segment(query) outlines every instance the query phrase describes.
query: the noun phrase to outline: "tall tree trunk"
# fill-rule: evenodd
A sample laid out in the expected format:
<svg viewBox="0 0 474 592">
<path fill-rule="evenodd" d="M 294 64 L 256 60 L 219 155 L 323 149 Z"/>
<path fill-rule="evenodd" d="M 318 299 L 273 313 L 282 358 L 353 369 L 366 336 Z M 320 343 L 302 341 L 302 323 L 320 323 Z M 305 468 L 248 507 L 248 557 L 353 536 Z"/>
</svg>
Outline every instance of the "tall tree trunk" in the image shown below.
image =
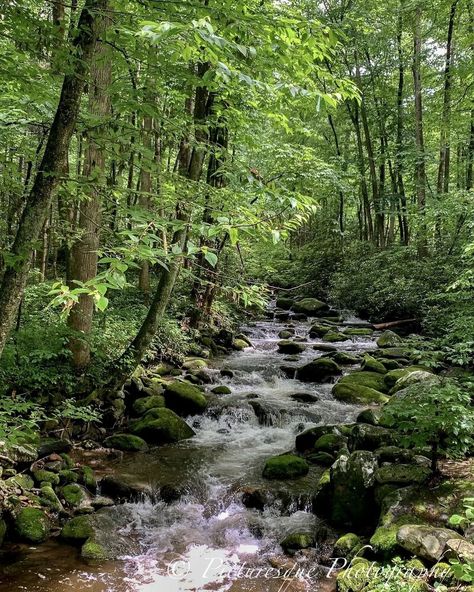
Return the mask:
<svg viewBox="0 0 474 592">
<path fill-rule="evenodd" d="M 149 210 L 151 205 L 152 178 L 150 169 L 152 165 L 152 152 L 153 148 L 152 141 L 153 119 L 150 115 L 145 115 L 143 122 L 143 135 L 142 144 L 144 151 L 141 162 L 140 177 L 140 191 L 138 203 L 144 210 Z M 141 264 L 139 276 L 139 289 L 143 292 L 146 302 L 148 303 L 150 288 L 150 281 L 149 262 L 144 260 Z"/>
<path fill-rule="evenodd" d="M 412 67 L 414 84 L 415 104 L 415 129 L 416 151 L 415 176 L 417 202 L 420 219 L 418 242 L 418 253 L 421 258 L 427 255 L 427 232 L 425 216 L 426 200 L 426 182 L 425 153 L 423 123 L 422 87 L 421 72 L 421 55 L 422 41 L 421 36 L 422 14 L 422 9 L 419 5 L 415 11 L 415 17 L 413 41 L 413 60 Z"/>
<path fill-rule="evenodd" d="M 403 102 L 404 90 L 404 82 L 405 74 L 402 43 L 403 25 L 403 0 L 401 0 L 397 28 L 398 77 L 397 98 L 396 153 L 395 164 L 398 197 L 400 202 L 400 233 L 402 245 L 409 245 L 409 226 L 407 214 L 407 203 L 404 182 L 403 171 L 403 140 L 404 118 Z"/>
<path fill-rule="evenodd" d="M 91 79 L 89 87 L 89 114 L 102 123 L 93 130 L 87 133 L 87 146 L 84 161 L 83 177 L 90 187 L 88 198 L 80 203 L 80 208 L 78 229 L 80 237 L 71 248 L 71 258 L 70 279 L 74 288 L 74 281 L 85 283 L 97 276 L 97 268 L 102 206 L 101 192 L 103 188 L 105 171 L 105 153 L 97 138 L 103 133 L 103 125 L 105 119 L 110 116 L 110 99 L 108 92 L 111 82 L 112 69 L 108 48 L 105 42 L 105 35 L 111 20 L 102 13 L 97 25 L 98 38 L 95 45 L 91 70 Z M 83 368 L 90 363 L 90 347 L 88 339 L 92 329 L 94 306 L 93 298 L 86 294 L 81 294 L 77 303 L 72 307 L 68 319 L 68 326 L 73 332 L 68 345 L 72 355 L 73 364 L 77 368 Z"/>
<path fill-rule="evenodd" d="M 6 269 L 0 288 L 0 357 L 3 352 L 10 333 L 14 325 L 18 309 L 26 283 L 31 261 L 31 254 L 48 215 L 53 193 L 58 183 L 67 158 L 67 152 L 77 119 L 82 94 L 96 37 L 97 14 L 105 9 L 106 0 L 86 0 L 78 25 L 78 32 L 73 42 L 73 58 L 71 71 L 65 75 L 58 105 L 50 131 L 41 163 L 32 187 L 29 193 L 10 255 L 14 262 Z"/>
</svg>

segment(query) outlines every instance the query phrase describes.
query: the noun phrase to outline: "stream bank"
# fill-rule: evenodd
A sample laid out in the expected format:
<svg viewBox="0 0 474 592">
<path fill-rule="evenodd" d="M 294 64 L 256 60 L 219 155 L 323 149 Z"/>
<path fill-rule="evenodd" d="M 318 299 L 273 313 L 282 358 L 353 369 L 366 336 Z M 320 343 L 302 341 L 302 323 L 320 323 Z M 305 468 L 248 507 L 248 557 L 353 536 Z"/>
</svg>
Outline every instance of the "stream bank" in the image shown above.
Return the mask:
<svg viewBox="0 0 474 592">
<path fill-rule="evenodd" d="M 205 582 L 206 590 L 265 590 L 269 579 L 239 575 L 240 566 L 286 568 L 290 556 L 303 566 L 321 566 L 310 583 L 292 578 L 288 590 L 303 590 L 332 584 L 326 577 L 335 552 L 350 557 L 366 542 L 375 543 L 374 559 L 387 559 L 403 550 L 396 535 L 409 516 L 417 523 L 445 528 L 448 519 L 471 490 L 467 480 L 442 483 L 428 500 L 422 486 L 430 476 L 426 458 L 395 447 L 390 430 L 378 424 L 378 405 L 387 401 L 398 381 L 428 378 L 429 371 L 418 367 L 400 338 L 394 333 L 375 334 L 370 325 L 353 318 L 341 319 L 338 312 L 307 298 L 297 305 L 279 300 L 266 319 L 248 324 L 239 338 L 221 335 L 222 344 L 207 342 L 217 355 L 208 360 L 196 356 L 185 363 L 186 390 L 176 384 L 176 371 L 166 367 L 153 369 L 144 377 L 135 376 L 128 386 L 124 404 L 133 418 L 129 427 L 133 437 L 111 440 L 107 444 L 144 447 L 136 452 L 107 449 L 74 451 L 74 462 L 93 468 L 99 483 L 96 495 L 86 483 L 77 483 L 91 494 L 87 504 L 69 508 L 77 516 L 62 536 L 72 547 L 54 538 L 34 549 L 14 542 L 5 546 L 0 589 L 12 591 L 60 592 L 70 589 L 144 591 L 159 587 L 167 591 L 204 590 L 202 576 L 210 560 L 218 567 Z M 234 353 L 223 356 L 218 351 L 231 337 Z M 177 558 L 189 573 L 169 573 Z M 163 428 L 163 416 L 173 417 L 173 425 Z M 115 504 L 95 512 L 98 504 Z M 419 507 L 428 504 L 431 511 L 419 512 Z M 370 540 L 380 519 L 376 540 Z M 270 586 L 282 587 L 277 577 Z M 153 424 L 143 426 L 144 416 Z"/>
</svg>

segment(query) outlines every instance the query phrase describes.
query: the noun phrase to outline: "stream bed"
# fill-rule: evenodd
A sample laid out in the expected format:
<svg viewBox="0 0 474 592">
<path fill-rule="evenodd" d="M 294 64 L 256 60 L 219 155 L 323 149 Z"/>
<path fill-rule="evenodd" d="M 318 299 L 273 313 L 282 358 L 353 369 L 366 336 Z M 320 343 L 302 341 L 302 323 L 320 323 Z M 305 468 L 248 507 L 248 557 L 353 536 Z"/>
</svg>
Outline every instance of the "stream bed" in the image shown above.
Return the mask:
<svg viewBox="0 0 474 592">
<path fill-rule="evenodd" d="M 324 469 L 314 464 L 307 476 L 291 482 L 266 481 L 261 475 L 266 458 L 293 449 L 296 434 L 311 426 L 354 421 L 361 407 L 336 402 L 331 395 L 331 384 L 306 383 L 287 378 L 280 368 L 282 364 L 299 366 L 324 354 L 310 347 L 321 340 L 307 338 L 311 321 L 292 322 L 296 333 L 309 344 L 297 361 L 284 361 L 287 356 L 277 352 L 278 333 L 287 326 L 288 321 L 263 320 L 242 328 L 254 346 L 210 362 L 214 383 L 209 386 L 227 385 L 232 394 L 215 396 L 205 415 L 187 418 L 197 433 L 192 439 L 140 453 L 96 457 L 87 461 L 101 474 L 111 473 L 130 477 L 157 492 L 164 484 L 178 489 L 182 497 L 171 503 L 161 502 L 159 495 L 116 507 L 116 532 L 127 544 L 121 559 L 103 564 L 87 564 L 81 559 L 77 548 L 52 540 L 36 548 L 25 545 L 6 546 L 1 559 L 0 591 L 59 592 L 87 590 L 94 592 L 193 592 L 208 590 L 219 592 L 289 592 L 332 589 L 333 583 L 322 573 L 310 578 L 288 576 L 287 582 L 274 572 L 264 572 L 262 568 L 287 569 L 289 559 L 283 553 L 279 543 L 288 534 L 300 530 L 316 533 L 329 530 L 312 511 L 310 491 L 314 489 Z M 263 511 L 244 507 L 241 493 L 254 488 L 267 490 L 269 500 Z M 333 345 L 342 351 L 361 352 L 375 347 L 374 337 L 353 337 Z M 322 541 L 321 548 L 303 554 L 304 565 L 316 567 L 324 546 Z M 301 403 L 295 395 L 304 393 L 317 395 L 317 402 Z M 219 373 L 222 368 L 231 370 L 234 376 L 225 378 Z"/>
</svg>

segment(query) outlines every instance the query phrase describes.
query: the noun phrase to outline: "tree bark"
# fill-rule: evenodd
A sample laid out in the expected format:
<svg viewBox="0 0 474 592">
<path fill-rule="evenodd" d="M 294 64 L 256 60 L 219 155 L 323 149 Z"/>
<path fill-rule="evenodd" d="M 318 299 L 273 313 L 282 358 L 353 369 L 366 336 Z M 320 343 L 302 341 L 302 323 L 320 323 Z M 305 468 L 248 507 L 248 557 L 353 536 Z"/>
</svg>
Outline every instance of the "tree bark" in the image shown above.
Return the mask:
<svg viewBox="0 0 474 592">
<path fill-rule="evenodd" d="M 64 76 L 58 107 L 53 120 L 42 160 L 26 202 L 4 276 L 0 288 L 0 357 L 3 352 L 10 333 L 14 325 L 18 309 L 26 283 L 31 263 L 31 254 L 48 215 L 53 194 L 65 165 L 68 149 L 79 111 L 80 101 L 89 67 L 96 36 L 97 15 L 105 8 L 106 0 L 87 0 L 79 18 L 77 35 L 73 42 L 72 54 L 74 58 L 72 71 Z"/>
<path fill-rule="evenodd" d="M 111 82 L 112 70 L 108 47 L 105 42 L 106 31 L 111 21 L 104 13 L 100 18 L 97 25 L 98 38 L 95 44 L 91 69 L 91 78 L 89 88 L 89 114 L 94 117 L 95 130 L 87 132 L 87 146 L 84 158 L 83 177 L 90 188 L 88 199 L 83 201 L 80 206 L 78 229 L 80 234 L 79 240 L 71 247 L 71 258 L 70 279 L 74 288 L 74 280 L 85 284 L 97 275 L 102 203 L 101 193 L 105 175 L 105 153 L 100 143 L 100 137 L 103 133 L 104 120 L 110 116 L 111 106 L 108 92 Z M 92 329 L 94 306 L 93 297 L 86 294 L 81 294 L 78 302 L 72 307 L 68 320 L 68 326 L 73 332 L 68 344 L 72 357 L 73 365 L 77 368 L 83 368 L 90 363 L 90 347 L 88 339 Z"/>
</svg>

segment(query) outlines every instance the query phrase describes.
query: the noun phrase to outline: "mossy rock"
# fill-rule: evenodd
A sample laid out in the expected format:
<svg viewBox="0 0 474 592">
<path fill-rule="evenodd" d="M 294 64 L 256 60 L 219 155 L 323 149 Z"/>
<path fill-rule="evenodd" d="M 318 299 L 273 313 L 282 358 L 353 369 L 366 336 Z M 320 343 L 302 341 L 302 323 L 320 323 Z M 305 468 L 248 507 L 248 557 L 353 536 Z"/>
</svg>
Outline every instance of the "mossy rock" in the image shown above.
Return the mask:
<svg viewBox="0 0 474 592">
<path fill-rule="evenodd" d="M 15 487 L 18 487 L 23 490 L 31 490 L 34 486 L 34 482 L 32 478 L 27 474 L 21 473 L 22 474 L 17 474 L 7 479 L 6 483 Z"/>
<path fill-rule="evenodd" d="M 61 538 L 71 543 L 80 544 L 84 543 L 88 539 L 93 536 L 93 529 L 91 521 L 91 516 L 85 515 L 81 515 L 73 518 L 66 523 L 62 529 L 60 535 Z"/>
<path fill-rule="evenodd" d="M 326 434 L 341 434 L 338 425 L 323 425 L 310 428 L 297 435 L 295 441 L 295 446 L 298 451 L 303 452 L 314 449 L 314 445 L 320 437 Z"/>
<path fill-rule="evenodd" d="M 38 451 L 38 455 L 41 459 L 54 453 L 59 454 L 66 453 L 70 451 L 72 447 L 72 443 L 68 440 L 59 438 L 51 437 L 45 437 L 40 439 Z"/>
<path fill-rule="evenodd" d="M 80 480 L 82 484 L 86 486 L 88 490 L 95 493 L 97 489 L 97 480 L 95 476 L 94 472 L 92 468 L 88 466 L 82 466 L 80 472 Z"/>
<path fill-rule="evenodd" d="M 145 440 L 140 437 L 136 435 L 123 433 L 113 434 L 115 435 L 110 436 L 104 440 L 104 446 L 108 448 L 112 448 L 123 451 L 127 451 L 136 452 L 146 450 L 148 446 Z"/>
<path fill-rule="evenodd" d="M 294 312 L 298 313 L 302 313 L 306 314 L 310 316 L 315 316 L 320 312 L 329 310 L 329 306 L 325 303 L 315 298 L 304 298 L 299 300 L 293 304 L 293 308 Z"/>
<path fill-rule="evenodd" d="M 64 509 L 58 497 L 52 487 L 50 483 L 46 483 L 41 485 L 40 492 L 40 501 L 42 505 L 47 507 L 56 512 L 62 512 Z"/>
<path fill-rule="evenodd" d="M 222 386 L 217 386 L 211 389 L 211 392 L 215 394 L 224 395 L 231 394 L 232 392 L 230 388 L 224 385 L 220 385 Z"/>
<path fill-rule="evenodd" d="M 385 375 L 384 380 L 388 388 L 391 389 L 394 387 L 398 380 L 406 376 L 412 372 L 420 370 L 431 372 L 429 368 L 419 365 L 412 365 L 404 368 L 398 368 L 390 371 Z"/>
<path fill-rule="evenodd" d="M 372 408 L 368 408 L 360 412 L 356 419 L 356 423 L 369 424 L 367 425 L 378 426 L 380 423 L 380 412 L 377 412 L 377 410 Z"/>
<path fill-rule="evenodd" d="M 364 371 L 355 371 L 341 378 L 339 382 L 342 383 L 362 385 L 373 389 L 378 391 L 382 393 L 388 393 L 388 388 L 384 381 L 384 376 L 378 373 L 369 371 Z"/>
<path fill-rule="evenodd" d="M 314 536 L 308 533 L 294 533 L 287 536 L 282 540 L 280 544 L 284 551 L 288 553 L 293 553 L 299 550 L 310 548 L 315 546 L 315 541 Z"/>
<path fill-rule="evenodd" d="M 385 465 L 379 468 L 376 473 L 376 479 L 379 484 L 395 483 L 400 485 L 417 484 L 421 484 L 427 481 L 432 474 L 429 468 L 421 465 L 409 464 L 392 464 L 390 465 Z"/>
<path fill-rule="evenodd" d="M 278 351 L 281 353 L 290 355 L 295 354 L 302 353 L 306 349 L 306 345 L 287 339 L 278 342 Z"/>
<path fill-rule="evenodd" d="M 362 404 L 362 405 L 375 403 L 380 404 L 386 403 L 389 399 L 386 395 L 374 389 L 359 384 L 349 383 L 344 383 L 340 381 L 333 387 L 332 391 L 334 398 L 345 403 L 358 404 Z"/>
<path fill-rule="evenodd" d="M 153 395 L 146 397 L 142 397 L 134 401 L 132 408 L 134 413 L 139 416 L 144 415 L 148 411 L 153 408 L 162 408 L 166 406 L 165 399 L 163 395 Z"/>
<path fill-rule="evenodd" d="M 356 534 L 352 533 L 347 533 L 341 537 L 336 541 L 333 553 L 333 557 L 343 557 L 348 559 L 354 556 L 357 552 L 362 546 L 362 541 L 360 537 Z"/>
<path fill-rule="evenodd" d="M 357 562 L 353 562 L 348 569 L 339 572 L 336 579 L 338 592 L 362 592 L 373 579 L 374 563 L 370 563 L 361 557 Z"/>
<path fill-rule="evenodd" d="M 330 325 L 316 323 L 312 325 L 309 331 L 310 337 L 324 337 L 329 331 L 334 330 L 334 327 Z"/>
<path fill-rule="evenodd" d="M 318 452 L 326 452 L 332 454 L 336 454 L 339 450 L 347 445 L 347 438 L 341 435 L 330 433 L 322 436 L 315 442 L 314 446 L 314 450 Z"/>
<path fill-rule="evenodd" d="M 304 382 L 324 382 L 342 373 L 342 370 L 335 361 L 329 358 L 319 358 L 303 366 L 297 370 L 297 379 Z"/>
<path fill-rule="evenodd" d="M 293 306 L 295 302 L 292 298 L 283 297 L 279 297 L 276 301 L 276 307 L 281 309 L 284 310 L 290 310 Z"/>
<path fill-rule="evenodd" d="M 353 365 L 358 364 L 361 360 L 361 356 L 347 352 L 337 352 L 330 356 L 337 364 L 344 365 Z"/>
<path fill-rule="evenodd" d="M 245 340 L 237 338 L 233 340 L 232 344 L 233 348 L 237 350 L 238 351 L 242 351 L 251 346 Z"/>
<path fill-rule="evenodd" d="M 202 413 L 207 409 L 208 402 L 201 390 L 194 386 L 180 381 L 176 381 L 167 385 L 164 394 L 167 407 L 179 415 L 184 416 Z"/>
<path fill-rule="evenodd" d="M 290 454 L 284 454 L 286 455 L 276 456 L 271 458 L 266 461 L 263 471 L 263 477 L 269 479 L 277 479 L 281 480 L 290 479 L 295 479 L 299 477 L 304 476 L 309 472 L 309 465 L 303 458 Z"/>
<path fill-rule="evenodd" d="M 147 443 L 157 445 L 169 443 L 173 443 L 190 438 L 195 434 L 194 430 L 181 418 L 170 409 L 161 409 L 157 408 L 149 411 L 143 418 L 138 420 L 130 425 L 131 432 L 136 435 L 144 439 Z"/>
<path fill-rule="evenodd" d="M 60 489 L 60 495 L 69 506 L 74 507 L 78 507 L 87 500 L 87 495 L 84 489 L 79 485 L 75 483 L 70 484 L 65 486 Z"/>
<path fill-rule="evenodd" d="M 47 470 L 42 469 L 33 472 L 33 477 L 37 483 L 49 483 L 52 485 L 59 485 L 60 481 L 60 478 L 58 474 Z"/>
<path fill-rule="evenodd" d="M 453 530 L 425 525 L 419 525 L 411 523 L 400 527 L 397 533 L 397 544 L 407 551 L 422 559 L 432 563 L 437 563 L 443 556 L 448 541 L 454 539 L 464 539 L 461 535 Z"/>
<path fill-rule="evenodd" d="M 330 353 L 337 352 L 337 347 L 329 344 L 323 343 L 319 343 L 312 346 L 312 350 Z"/>
<path fill-rule="evenodd" d="M 404 340 L 397 334 L 392 331 L 389 330 L 385 331 L 377 338 L 376 342 L 379 348 L 388 348 L 397 347 L 403 344 Z"/>
<path fill-rule="evenodd" d="M 346 341 L 348 338 L 348 336 L 340 332 L 336 331 L 331 331 L 327 333 L 322 337 L 322 338 L 324 342 L 333 343 Z"/>
<path fill-rule="evenodd" d="M 51 523 L 49 518 L 41 509 L 30 507 L 23 507 L 18 513 L 15 518 L 14 524 L 15 532 L 20 539 L 31 543 L 39 543 L 43 542 L 49 537 L 51 529 Z"/>
<path fill-rule="evenodd" d="M 64 469 L 59 472 L 60 483 L 65 485 L 68 484 L 73 483 L 77 483 L 79 480 L 79 475 L 77 471 L 69 469 Z"/>
<path fill-rule="evenodd" d="M 294 330 L 283 330 L 279 332 L 278 337 L 283 340 L 288 339 L 289 339 L 294 336 Z"/>
<path fill-rule="evenodd" d="M 351 433 L 350 444 L 351 449 L 356 450 L 368 450 L 373 451 L 383 446 L 387 446 L 391 445 L 394 439 L 394 434 L 391 430 L 381 426 L 377 426 L 369 424 L 359 423 L 353 428 Z"/>
<path fill-rule="evenodd" d="M 381 559 L 388 560 L 396 556 L 401 550 L 397 541 L 397 533 L 400 527 L 404 525 L 413 523 L 413 516 L 406 515 L 402 515 L 393 522 L 389 524 L 380 526 L 377 528 L 370 540 L 370 544 L 373 548 L 374 551 Z"/>
<path fill-rule="evenodd" d="M 383 363 L 377 360 L 373 357 L 368 354 L 366 354 L 363 359 L 361 366 L 361 369 L 364 371 L 374 372 L 379 373 L 385 375 L 387 372 L 387 370 Z"/>
<path fill-rule="evenodd" d="M 428 384 L 435 384 L 440 382 L 440 378 L 429 371 L 423 370 L 416 370 L 410 372 L 398 379 L 394 386 L 390 391 L 391 396 L 392 395 L 413 385 L 421 383 Z"/>
<path fill-rule="evenodd" d="M 93 561 L 102 562 L 108 560 L 108 555 L 106 550 L 103 545 L 97 542 L 91 537 L 83 544 L 81 550 L 81 554 L 82 558 L 86 560 Z"/>
<path fill-rule="evenodd" d="M 62 458 L 64 467 L 66 469 L 70 469 L 74 468 L 75 464 L 74 461 L 70 455 L 66 453 L 61 453 L 60 456 Z"/>
<path fill-rule="evenodd" d="M 184 370 L 192 371 L 196 371 L 207 367 L 208 363 L 206 360 L 199 357 L 189 357 L 191 358 L 186 358 L 182 366 Z"/>
<path fill-rule="evenodd" d="M 411 358 L 412 352 L 411 348 L 405 347 L 391 347 L 389 348 L 385 348 L 379 351 L 377 357 L 382 358 L 406 360 Z"/>
<path fill-rule="evenodd" d="M 319 464 L 325 466 L 331 466 L 335 460 L 335 456 L 327 452 L 315 452 L 317 453 L 312 453 L 305 455 L 305 459 L 309 462 L 313 464 Z"/>
<path fill-rule="evenodd" d="M 344 333 L 349 336 L 370 336 L 373 334 L 374 330 L 369 328 L 364 327 L 360 328 L 356 327 L 349 327 L 344 329 Z"/>
</svg>

